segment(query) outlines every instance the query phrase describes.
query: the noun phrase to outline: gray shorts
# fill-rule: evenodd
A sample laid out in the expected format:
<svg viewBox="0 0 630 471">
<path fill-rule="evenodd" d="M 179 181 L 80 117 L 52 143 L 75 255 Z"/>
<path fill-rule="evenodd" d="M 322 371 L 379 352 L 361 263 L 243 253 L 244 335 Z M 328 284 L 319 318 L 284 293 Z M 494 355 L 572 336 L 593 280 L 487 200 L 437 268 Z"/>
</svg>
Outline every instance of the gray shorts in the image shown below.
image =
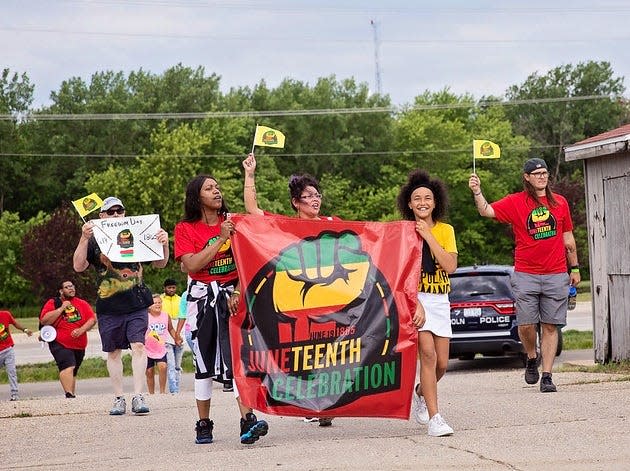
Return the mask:
<svg viewBox="0 0 630 471">
<path fill-rule="evenodd" d="M 515 271 L 511 277 L 511 283 L 516 302 L 516 319 L 518 325 L 535 324 L 539 322 L 564 326 L 566 324 L 569 278 L 568 273 L 536 275 Z"/>
</svg>

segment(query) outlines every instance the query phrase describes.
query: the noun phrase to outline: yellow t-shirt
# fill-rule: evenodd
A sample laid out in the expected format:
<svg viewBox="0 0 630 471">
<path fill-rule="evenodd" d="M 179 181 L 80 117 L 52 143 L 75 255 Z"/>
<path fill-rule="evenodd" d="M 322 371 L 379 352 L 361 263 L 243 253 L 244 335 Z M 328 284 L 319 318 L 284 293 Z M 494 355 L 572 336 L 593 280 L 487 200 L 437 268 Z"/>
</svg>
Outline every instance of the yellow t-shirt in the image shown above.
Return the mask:
<svg viewBox="0 0 630 471">
<path fill-rule="evenodd" d="M 180 296 L 176 294 L 172 296 L 166 296 L 163 292 L 160 296 L 162 300 L 162 310 L 168 313 L 171 319 L 179 319 Z"/>
<path fill-rule="evenodd" d="M 418 291 L 433 294 L 446 294 L 450 292 L 450 281 L 448 273 L 442 269 L 434 257 L 437 271 L 433 274 L 422 272 L 418 288 Z M 453 253 L 457 253 L 456 241 L 453 227 L 449 224 L 441 222 L 437 222 L 431 230 L 431 232 L 441 246 L 446 252 Z"/>
</svg>

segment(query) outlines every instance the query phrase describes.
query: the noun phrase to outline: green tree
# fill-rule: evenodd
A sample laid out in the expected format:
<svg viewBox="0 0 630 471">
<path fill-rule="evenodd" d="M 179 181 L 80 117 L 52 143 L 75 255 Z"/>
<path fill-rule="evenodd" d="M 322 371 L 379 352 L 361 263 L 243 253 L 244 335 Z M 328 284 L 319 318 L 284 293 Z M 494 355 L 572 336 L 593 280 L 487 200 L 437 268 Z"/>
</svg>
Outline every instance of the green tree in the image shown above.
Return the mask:
<svg viewBox="0 0 630 471">
<path fill-rule="evenodd" d="M 23 236 L 33 227 L 43 222 L 45 217 L 41 214 L 25 222 L 21 220 L 17 214 L 5 210 L 0 217 L 0 256 L 0 278 L 2 282 L 0 286 L 0 306 L 11 306 L 31 304 L 33 300 L 30 291 L 30 283 L 19 272 L 17 268 L 21 263 L 23 258 L 22 243 Z"/>
<path fill-rule="evenodd" d="M 21 183 L 27 180 L 29 173 L 29 164 L 23 160 L 7 154 L 20 153 L 23 146 L 20 138 L 19 125 L 20 114 L 25 113 L 32 103 L 34 87 L 26 74 L 11 73 L 9 69 L 5 67 L 0 75 L 0 115 L 6 115 L 7 119 L 0 120 L 0 158 L 2 162 L 2 171 L 0 175 L 0 214 L 4 211 L 5 207 L 10 208 L 16 207 L 21 199 L 18 192 L 22 187 Z"/>
<path fill-rule="evenodd" d="M 545 74 L 533 73 L 522 84 L 510 86 L 506 93 L 507 100 L 533 100 L 535 102 L 508 107 L 507 114 L 516 132 L 527 136 L 538 150 L 537 154 L 547 161 L 553 180 L 572 173 L 577 164 L 562 164 L 563 147 L 620 126 L 626 114 L 622 98 L 624 92 L 623 77 L 615 77 L 609 62 L 588 61 L 574 65 L 568 64 L 553 68 Z M 535 100 L 569 97 L 575 98 L 604 94 L 608 98 L 554 102 L 544 103 Z"/>
<path fill-rule="evenodd" d="M 51 93 L 52 106 L 37 110 L 34 118 L 21 126 L 21 134 L 26 145 L 24 152 L 37 156 L 23 158 L 34 186 L 28 188 L 30 195 L 26 195 L 26 189 L 21 190 L 19 197 L 21 213 L 28 217 L 40 210 L 51 212 L 63 202 L 83 196 L 84 183 L 92 173 L 103 171 L 113 165 L 127 166 L 130 157 L 151 153 L 151 135 L 161 121 L 149 119 L 126 120 L 112 119 L 104 120 L 94 119 L 46 120 L 36 118 L 38 113 L 55 114 L 90 114 L 200 112 L 218 109 L 221 96 L 218 77 L 214 74 L 208 76 L 202 66 L 194 69 L 179 64 L 158 75 L 140 70 L 126 75 L 121 72 L 106 71 L 94 73 L 88 83 L 77 76 L 64 81 L 58 90 Z M 166 128 L 173 129 L 179 125 L 180 121 L 168 120 Z"/>
<path fill-rule="evenodd" d="M 77 213 L 68 203 L 53 212 L 51 216 L 41 223 L 30 228 L 22 239 L 22 256 L 19 265 L 22 276 L 29 281 L 32 295 L 31 299 L 36 305 L 57 294 L 59 288 L 59 284 L 65 280 L 72 280 L 76 287 L 79 296 L 86 299 L 94 299 L 96 294 L 95 273 L 91 270 L 78 274 L 73 271 L 73 254 L 80 236 L 80 227 L 81 221 Z"/>
<path fill-rule="evenodd" d="M 387 108 L 391 106 L 389 98 L 369 94 L 368 84 L 358 84 L 352 79 L 339 81 L 333 76 L 318 79 L 312 87 L 301 81 L 286 79 L 276 88 L 270 90 L 263 81 L 252 89 L 246 87 L 231 90 L 224 100 L 234 107 L 238 106 L 259 111 L 292 111 L 318 109 L 331 110 L 330 113 L 311 115 L 294 114 L 266 119 L 260 123 L 280 130 L 288 137 L 283 155 L 275 157 L 277 168 L 286 178 L 293 173 L 309 173 L 320 179 L 324 173 L 352 175 L 353 184 L 374 184 L 378 182 L 378 169 L 382 160 L 380 153 L 390 149 L 393 118 L 389 112 L 342 114 L 333 110 L 354 109 Z M 243 144 L 246 150 L 251 145 L 253 134 Z M 257 154 L 268 153 L 265 148 L 257 148 Z M 253 130 L 256 123 L 252 120 L 250 129 Z M 278 154 L 272 149 L 271 155 Z"/>
</svg>

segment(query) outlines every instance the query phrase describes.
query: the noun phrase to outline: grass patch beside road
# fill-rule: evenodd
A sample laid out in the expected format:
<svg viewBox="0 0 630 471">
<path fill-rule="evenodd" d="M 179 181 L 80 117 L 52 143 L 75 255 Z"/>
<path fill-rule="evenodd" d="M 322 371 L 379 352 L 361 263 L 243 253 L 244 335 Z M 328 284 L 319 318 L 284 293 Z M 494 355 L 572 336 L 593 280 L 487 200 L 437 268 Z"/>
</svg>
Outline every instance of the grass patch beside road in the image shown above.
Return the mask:
<svg viewBox="0 0 630 471">
<path fill-rule="evenodd" d="M 592 366 L 576 365 L 571 365 L 565 364 L 557 370 L 561 372 L 574 372 L 597 373 L 601 373 L 621 375 L 619 378 L 615 378 L 614 381 L 630 381 L 630 361 L 623 361 L 618 363 L 598 364 Z"/>
<path fill-rule="evenodd" d="M 563 346 L 564 350 L 572 350 L 593 349 L 593 331 L 579 331 L 571 329 L 572 330 L 562 331 L 563 342 Z"/>
<path fill-rule="evenodd" d="M 18 365 L 18 382 L 58 381 L 58 370 L 53 360 L 46 363 L 23 365 Z M 593 333 L 589 331 L 568 330 L 563 332 L 564 350 L 593 349 Z M 77 379 L 108 377 L 105 360 L 98 358 L 86 358 L 81 367 Z M 584 371 L 624 374 L 630 374 L 630 363 L 626 362 L 621 364 L 607 365 L 597 365 Z M 182 369 L 186 372 L 194 372 L 191 351 L 185 351 L 183 356 Z M 131 357 L 128 353 L 123 355 L 124 376 L 131 376 Z M 19 321 L 36 332 L 39 324 L 37 318 L 24 318 Z M 7 372 L 3 367 L 0 371 L 0 384 L 8 384 Z M 17 335 L 26 335 L 19 332 Z"/>
<path fill-rule="evenodd" d="M 17 365 L 18 379 L 19 382 L 28 383 L 33 382 L 58 381 L 58 370 L 54 360 L 46 363 L 42 363 L 22 365 Z M 108 374 L 105 360 L 101 358 L 86 358 L 83 362 L 77 376 L 77 380 L 92 378 L 97 378 L 108 377 Z M 183 372 L 194 372 L 191 351 L 185 351 L 183 356 L 182 365 Z M 124 376 L 131 376 L 131 354 L 123 354 L 123 372 Z M 0 372 L 0 384 L 8 384 L 7 370 L 3 368 Z"/>
</svg>

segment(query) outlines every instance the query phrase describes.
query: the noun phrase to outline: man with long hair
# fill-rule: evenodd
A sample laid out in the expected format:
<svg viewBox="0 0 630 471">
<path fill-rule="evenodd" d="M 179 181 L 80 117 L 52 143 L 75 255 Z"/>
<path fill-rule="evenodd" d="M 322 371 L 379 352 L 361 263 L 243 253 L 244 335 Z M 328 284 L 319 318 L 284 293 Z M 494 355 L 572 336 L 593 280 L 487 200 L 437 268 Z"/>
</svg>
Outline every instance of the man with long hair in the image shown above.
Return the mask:
<svg viewBox="0 0 630 471">
<path fill-rule="evenodd" d="M 566 325 L 568 285 L 575 286 L 581 281 L 572 221 L 567 200 L 562 196 L 552 192 L 549 186 L 549 172 L 545 161 L 539 158 L 532 158 L 525 162 L 523 172 L 523 191 L 509 195 L 490 205 L 482 194 L 480 178 L 475 173 L 469 177 L 469 187 L 473 194 L 475 204 L 481 216 L 494 218 L 501 222 L 511 224 L 515 238 L 514 269 L 511 281 L 516 301 L 516 312 L 519 336 L 527 353 L 525 380 L 527 384 L 536 384 L 540 377 L 538 369 L 539 362 L 536 344 L 539 323 L 541 331 L 542 378 L 540 384 L 540 392 L 556 392 L 557 388 L 552 381 L 552 369 L 558 342 L 557 326 Z"/>
</svg>

